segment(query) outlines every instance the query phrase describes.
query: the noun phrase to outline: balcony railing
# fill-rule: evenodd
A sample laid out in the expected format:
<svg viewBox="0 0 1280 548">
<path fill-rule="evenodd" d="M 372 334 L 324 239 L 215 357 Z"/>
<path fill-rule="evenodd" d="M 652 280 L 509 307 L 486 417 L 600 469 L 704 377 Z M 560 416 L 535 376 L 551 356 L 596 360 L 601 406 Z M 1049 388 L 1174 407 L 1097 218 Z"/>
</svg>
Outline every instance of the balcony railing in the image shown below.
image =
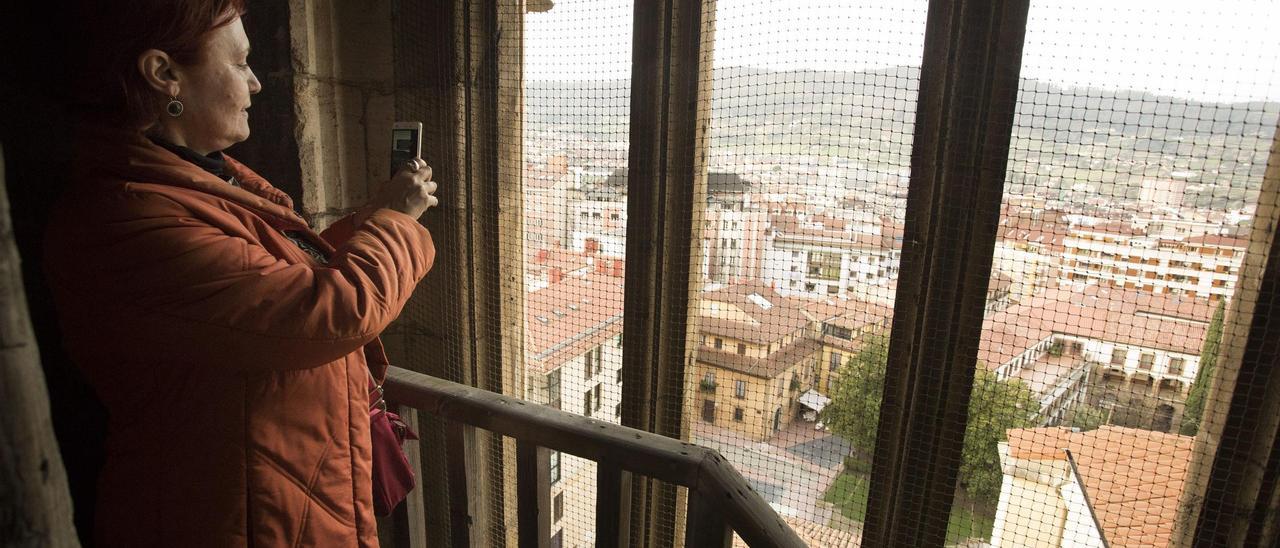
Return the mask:
<svg viewBox="0 0 1280 548">
<path fill-rule="evenodd" d="M 550 546 L 549 454 L 553 450 L 591 460 L 598 464 L 595 536 L 597 547 L 628 546 L 631 474 L 638 474 L 688 488 L 688 509 L 685 527 L 685 547 L 729 547 L 735 531 L 750 547 L 805 547 L 804 543 L 722 455 L 711 449 L 659 435 L 577 415 L 403 369 L 391 367 L 385 386 L 387 399 L 461 426 L 464 437 L 471 437 L 476 427 L 517 440 L 517 489 L 518 535 L 520 548 Z M 422 526 L 408 522 L 425 518 L 398 512 L 397 531 Z M 461 445 L 450 443 L 448 462 L 463 462 Z M 469 539 L 459 539 L 454 530 L 453 546 L 469 546 Z M 449 473 L 470 474 L 469 470 L 453 470 Z"/>
</svg>

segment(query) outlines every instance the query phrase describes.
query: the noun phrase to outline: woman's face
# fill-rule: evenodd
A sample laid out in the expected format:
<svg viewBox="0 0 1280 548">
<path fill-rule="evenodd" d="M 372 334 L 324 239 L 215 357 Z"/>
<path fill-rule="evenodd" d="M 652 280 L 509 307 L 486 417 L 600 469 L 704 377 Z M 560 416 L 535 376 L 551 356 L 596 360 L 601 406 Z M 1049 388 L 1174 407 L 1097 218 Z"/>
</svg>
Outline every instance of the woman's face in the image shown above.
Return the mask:
<svg viewBox="0 0 1280 548">
<path fill-rule="evenodd" d="M 182 114 L 175 118 L 163 113 L 160 122 L 162 134 L 176 144 L 182 145 L 204 154 L 222 150 L 247 139 L 250 133 L 247 110 L 252 102 L 250 96 L 260 91 L 261 85 L 247 63 L 250 46 L 240 18 L 211 32 L 199 64 L 189 65 L 174 64 L 173 70 L 179 86 L 178 98 L 184 105 Z"/>
</svg>

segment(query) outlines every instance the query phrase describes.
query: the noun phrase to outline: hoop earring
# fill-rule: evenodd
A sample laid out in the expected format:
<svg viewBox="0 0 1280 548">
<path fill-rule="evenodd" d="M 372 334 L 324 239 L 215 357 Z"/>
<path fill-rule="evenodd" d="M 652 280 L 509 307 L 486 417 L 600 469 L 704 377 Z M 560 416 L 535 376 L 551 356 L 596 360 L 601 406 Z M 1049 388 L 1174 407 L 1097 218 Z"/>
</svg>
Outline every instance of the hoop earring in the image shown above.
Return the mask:
<svg viewBox="0 0 1280 548">
<path fill-rule="evenodd" d="M 172 96 L 165 108 L 168 115 L 175 118 L 179 117 L 183 113 L 184 107 L 183 103 L 176 98 L 176 96 Z"/>
</svg>

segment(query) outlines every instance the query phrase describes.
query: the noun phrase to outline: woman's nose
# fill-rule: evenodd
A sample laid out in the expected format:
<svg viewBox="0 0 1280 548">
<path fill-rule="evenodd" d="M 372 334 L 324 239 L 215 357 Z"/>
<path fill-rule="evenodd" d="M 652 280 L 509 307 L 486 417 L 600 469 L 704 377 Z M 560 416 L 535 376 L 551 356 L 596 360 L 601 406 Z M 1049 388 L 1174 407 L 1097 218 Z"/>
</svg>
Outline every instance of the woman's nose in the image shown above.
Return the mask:
<svg viewBox="0 0 1280 548">
<path fill-rule="evenodd" d="M 251 70 L 250 73 L 249 90 L 251 94 L 255 94 L 261 91 L 262 87 L 259 81 L 254 73 Z"/>
</svg>

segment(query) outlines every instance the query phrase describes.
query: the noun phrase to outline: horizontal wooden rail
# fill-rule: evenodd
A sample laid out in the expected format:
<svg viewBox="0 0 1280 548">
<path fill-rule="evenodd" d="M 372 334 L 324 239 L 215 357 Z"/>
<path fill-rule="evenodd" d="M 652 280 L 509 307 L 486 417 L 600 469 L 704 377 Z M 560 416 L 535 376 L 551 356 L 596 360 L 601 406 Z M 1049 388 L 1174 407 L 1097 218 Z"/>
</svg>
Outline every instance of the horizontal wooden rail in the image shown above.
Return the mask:
<svg viewBox="0 0 1280 548">
<path fill-rule="evenodd" d="M 596 505 L 611 515 L 597 517 L 597 543 L 602 546 L 622 545 L 626 533 L 617 529 L 626 516 L 629 497 L 617 486 L 624 473 L 639 474 L 689 488 L 691 504 L 686 539 L 697 539 L 700 545 L 709 539 L 726 546 L 734 531 L 751 547 L 805 547 L 804 543 L 725 458 L 715 450 L 632 428 L 577 415 L 399 368 L 391 367 L 385 385 L 387 400 L 458 424 L 486 430 L 516 439 L 523 448 L 519 453 L 526 458 L 538 454 L 533 448 L 544 448 L 598 462 L 600 479 L 606 485 L 596 496 L 611 498 Z M 534 499 L 539 486 L 524 487 L 520 501 L 521 525 L 544 523 L 547 501 L 524 502 Z M 545 546 L 549 539 L 522 534 L 520 546 Z M 545 480 L 545 472 L 524 462 L 528 471 L 518 476 Z M 448 447 L 446 451 L 462 451 L 461 447 Z"/>
</svg>

